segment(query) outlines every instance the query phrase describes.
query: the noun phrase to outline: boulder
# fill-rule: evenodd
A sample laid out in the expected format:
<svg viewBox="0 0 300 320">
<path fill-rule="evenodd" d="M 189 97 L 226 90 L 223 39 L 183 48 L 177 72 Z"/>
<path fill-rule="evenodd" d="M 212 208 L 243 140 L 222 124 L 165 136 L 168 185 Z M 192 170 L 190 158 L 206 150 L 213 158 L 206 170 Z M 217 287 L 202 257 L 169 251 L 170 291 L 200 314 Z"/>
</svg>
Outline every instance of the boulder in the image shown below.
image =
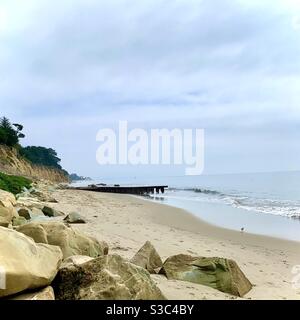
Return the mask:
<svg viewBox="0 0 300 320">
<path fill-rule="evenodd" d="M 42 210 L 38 208 L 34 207 L 32 207 L 31 210 L 32 217 L 39 216 L 44 216 L 44 214 Z"/>
<path fill-rule="evenodd" d="M 20 216 L 18 217 L 14 217 L 12 221 L 12 225 L 15 227 L 17 227 L 23 225 L 27 223 L 27 221 L 24 217 Z"/>
<path fill-rule="evenodd" d="M 62 263 L 60 268 L 65 268 L 74 265 L 80 265 L 85 263 L 94 259 L 94 258 L 87 256 L 77 255 L 75 256 L 71 256 L 63 260 L 63 263 Z"/>
<path fill-rule="evenodd" d="M 18 210 L 18 214 L 20 217 L 24 217 L 26 220 L 30 220 L 31 218 L 31 211 L 27 208 L 21 208 Z"/>
<path fill-rule="evenodd" d="M 131 264 L 132 263 L 141 267 L 142 267 L 150 272 L 150 273 L 155 274 L 159 272 L 163 264 L 163 263 L 159 255 L 154 247 L 151 243 L 151 242 L 147 241 L 131 260 Z"/>
<path fill-rule="evenodd" d="M 16 205 L 16 200 L 15 196 L 11 193 L 0 189 L 0 207 L 4 207 L 8 208 L 12 207 Z"/>
<path fill-rule="evenodd" d="M 180 255 L 176 255 L 169 258 L 164 263 L 160 273 L 165 275 L 169 279 L 186 281 L 208 286 L 226 293 L 241 297 L 243 296 L 252 289 L 251 283 L 240 269 L 235 261 L 222 258 L 216 258 L 194 257 L 182 254 Z"/>
<path fill-rule="evenodd" d="M 58 203 L 58 201 L 54 198 L 51 196 L 50 196 L 48 192 L 44 192 L 40 190 L 37 190 L 33 188 L 30 192 L 31 196 L 32 196 L 36 197 L 39 201 L 44 202 L 54 203 Z"/>
<path fill-rule="evenodd" d="M 86 236 L 77 231 L 73 229 L 69 226 L 63 223 L 59 222 L 32 222 L 18 228 L 17 231 L 21 232 L 28 236 L 32 238 L 38 243 L 44 243 L 59 246 L 62 250 L 64 259 L 71 256 L 76 255 L 83 255 L 93 257 L 93 258 L 107 254 L 108 254 L 108 247 L 107 243 L 99 241 L 91 237 Z"/>
<path fill-rule="evenodd" d="M 13 207 L 9 208 L 5 207 L 0 207 L 0 226 L 5 227 L 7 228 L 12 221 L 15 215 L 15 209 Z"/>
<path fill-rule="evenodd" d="M 64 214 L 50 207 L 46 206 L 44 206 L 42 210 L 44 214 L 45 215 L 49 217 L 55 217 L 64 216 Z"/>
<path fill-rule="evenodd" d="M 75 224 L 79 224 L 83 223 L 82 224 L 86 223 L 85 219 L 83 217 L 82 218 L 80 214 L 76 212 L 73 212 L 71 213 L 64 218 L 64 220 L 66 223 Z"/>
<path fill-rule="evenodd" d="M 134 265 L 117 255 L 107 255 L 92 260 L 80 265 L 74 265 L 61 269 L 53 283 L 56 297 L 57 300 L 158 300 L 165 299 L 160 290 L 151 278 L 149 273 L 144 269 Z"/>
<path fill-rule="evenodd" d="M 17 204 L 18 206 L 22 207 L 26 207 L 31 209 L 32 211 L 32 208 L 37 208 L 41 210 L 43 209 L 44 205 L 37 200 L 36 198 L 28 197 L 18 197 Z"/>
<path fill-rule="evenodd" d="M 55 300 L 55 297 L 53 288 L 50 286 L 47 287 L 38 291 L 32 292 L 22 293 L 24 294 L 14 296 L 8 300 L 11 300 L 51 300 Z"/>
<path fill-rule="evenodd" d="M 62 260 L 62 253 L 60 247 L 43 244 L 36 244 L 33 240 L 19 232 L 6 228 L 0 227 L 0 242 L 1 246 L 0 255 L 0 297 L 4 297 L 25 291 L 41 288 L 50 285 L 56 275 Z"/>
</svg>

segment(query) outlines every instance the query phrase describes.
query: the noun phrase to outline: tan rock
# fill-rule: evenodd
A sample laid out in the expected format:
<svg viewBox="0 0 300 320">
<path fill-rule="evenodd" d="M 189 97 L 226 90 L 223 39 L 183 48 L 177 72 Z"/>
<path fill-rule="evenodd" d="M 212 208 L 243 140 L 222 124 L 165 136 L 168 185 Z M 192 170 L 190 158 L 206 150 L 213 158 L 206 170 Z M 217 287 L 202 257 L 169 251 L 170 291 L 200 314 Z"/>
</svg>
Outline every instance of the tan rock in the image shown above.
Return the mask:
<svg viewBox="0 0 300 320">
<path fill-rule="evenodd" d="M 74 265 L 80 265 L 85 263 L 94 259 L 94 258 L 87 256 L 77 255 L 75 256 L 71 256 L 63 260 L 63 262 L 60 267 L 61 268 L 65 268 Z"/>
<path fill-rule="evenodd" d="M 32 209 L 33 207 L 42 210 L 44 206 L 44 205 L 37 200 L 37 199 L 30 197 L 19 197 L 17 201 L 17 205 L 21 207 L 26 207 Z"/>
<path fill-rule="evenodd" d="M 166 260 L 160 273 L 165 275 L 169 279 L 186 281 L 200 284 L 208 286 L 226 293 L 242 297 L 243 296 L 252 289 L 251 283 L 240 269 L 235 261 L 222 258 L 214 258 L 194 257 L 182 254 L 180 255 L 176 255 L 171 257 Z"/>
<path fill-rule="evenodd" d="M 44 214 L 41 209 L 33 207 L 31 207 L 31 212 L 33 217 L 40 216 L 44 216 Z"/>
<path fill-rule="evenodd" d="M 94 258 L 108 253 L 108 246 L 106 242 L 102 241 L 101 242 L 91 237 L 86 236 L 77 231 L 73 229 L 69 226 L 59 222 L 32 222 L 18 228 L 17 230 L 34 239 L 38 243 L 44 243 L 59 246 L 62 250 L 64 259 L 71 256 L 76 255 L 82 255 L 89 256 Z"/>
<path fill-rule="evenodd" d="M 0 189 L 0 206 L 8 208 L 16 205 L 16 200 L 15 196 L 11 193 Z"/>
<path fill-rule="evenodd" d="M 10 223 L 11 223 L 15 215 L 15 213 L 14 208 L 0 207 L 0 226 L 4 227 L 8 227 Z"/>
<path fill-rule="evenodd" d="M 150 273 L 155 274 L 159 272 L 163 264 L 163 263 L 159 255 L 154 247 L 151 243 L 151 242 L 147 241 L 131 260 L 131 264 L 132 263 L 141 267 L 142 267 L 150 272 Z"/>
<path fill-rule="evenodd" d="M 20 295 L 14 296 L 8 300 L 10 300 L 51 300 L 55 300 L 55 297 L 53 288 L 50 286 L 35 292 L 28 292 Z"/>
<path fill-rule="evenodd" d="M 75 265 L 60 269 L 60 270 L 53 284 L 57 300 L 160 300 L 165 298 L 159 289 L 151 278 L 149 273 L 144 269 L 132 264 L 121 257 L 117 255 L 109 255 L 94 259 L 81 265 Z"/>
<path fill-rule="evenodd" d="M 12 223 L 13 226 L 16 227 L 23 225 L 27 223 L 27 220 L 23 217 L 20 216 L 18 217 L 13 218 Z"/>
<path fill-rule="evenodd" d="M 4 297 L 25 291 L 26 290 L 41 288 L 47 286 L 52 282 L 56 275 L 62 260 L 62 253 L 60 247 L 43 244 L 36 244 L 33 240 L 19 232 L 5 228 L 0 227 L 0 242 L 1 246 L 0 255 L 0 297 Z"/>
</svg>

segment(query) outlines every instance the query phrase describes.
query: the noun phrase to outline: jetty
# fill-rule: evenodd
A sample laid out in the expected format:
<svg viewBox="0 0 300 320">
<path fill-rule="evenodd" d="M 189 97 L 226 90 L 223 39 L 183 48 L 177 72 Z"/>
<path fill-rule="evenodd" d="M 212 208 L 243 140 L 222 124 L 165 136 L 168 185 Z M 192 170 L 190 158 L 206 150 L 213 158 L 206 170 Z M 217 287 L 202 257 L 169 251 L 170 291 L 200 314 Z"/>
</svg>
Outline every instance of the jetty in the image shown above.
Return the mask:
<svg viewBox="0 0 300 320">
<path fill-rule="evenodd" d="M 86 187 L 70 187 L 70 189 L 98 192 L 113 193 L 131 194 L 140 195 L 144 195 L 157 193 L 157 194 L 161 193 L 163 194 L 168 187 L 168 186 L 164 185 L 152 186 L 129 186 L 111 185 L 100 184 L 96 185 L 90 185 Z"/>
</svg>

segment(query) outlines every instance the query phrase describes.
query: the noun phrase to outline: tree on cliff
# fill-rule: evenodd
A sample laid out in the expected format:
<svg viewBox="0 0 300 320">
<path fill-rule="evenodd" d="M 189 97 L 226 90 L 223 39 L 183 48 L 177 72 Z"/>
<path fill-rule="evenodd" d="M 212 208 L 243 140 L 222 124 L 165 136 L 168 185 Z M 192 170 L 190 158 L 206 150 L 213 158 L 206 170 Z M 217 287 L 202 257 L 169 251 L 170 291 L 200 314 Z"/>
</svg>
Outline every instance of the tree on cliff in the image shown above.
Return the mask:
<svg viewBox="0 0 300 320">
<path fill-rule="evenodd" d="M 17 146 L 20 138 L 24 138 L 25 136 L 21 131 L 23 130 L 23 126 L 19 124 L 11 124 L 9 120 L 5 117 L 1 117 L 3 118 L 0 118 L 0 144 L 4 144 L 11 147 Z"/>
<path fill-rule="evenodd" d="M 60 164 L 61 159 L 59 158 L 58 157 L 56 151 L 50 148 L 47 148 L 39 146 L 30 146 L 23 148 L 20 150 L 20 154 L 30 161 L 35 164 L 47 166 L 52 167 L 59 169 L 63 169 L 62 168 Z"/>
</svg>

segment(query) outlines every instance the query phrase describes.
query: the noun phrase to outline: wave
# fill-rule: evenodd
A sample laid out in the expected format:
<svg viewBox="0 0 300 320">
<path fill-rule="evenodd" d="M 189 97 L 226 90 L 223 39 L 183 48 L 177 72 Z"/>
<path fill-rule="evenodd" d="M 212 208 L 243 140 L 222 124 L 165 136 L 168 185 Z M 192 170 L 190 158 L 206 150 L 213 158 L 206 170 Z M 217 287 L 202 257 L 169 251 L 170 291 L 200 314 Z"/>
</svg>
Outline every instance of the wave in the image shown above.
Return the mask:
<svg viewBox="0 0 300 320">
<path fill-rule="evenodd" d="M 200 188 L 169 188 L 169 190 L 178 191 L 189 191 L 197 193 L 209 194 L 216 195 L 224 195 L 223 193 L 215 190 L 204 189 Z"/>
<path fill-rule="evenodd" d="M 291 218 L 300 219 L 300 201 L 284 200 L 272 199 L 256 197 L 252 196 L 253 197 L 239 193 L 234 194 L 234 193 L 227 194 L 221 191 L 213 190 L 202 188 L 169 188 L 168 190 L 172 192 L 182 191 L 187 192 L 191 192 L 191 195 L 189 197 L 185 192 L 184 196 L 179 194 L 179 198 L 186 200 L 191 200 L 205 202 L 217 202 L 232 206 L 232 207 L 258 213 L 270 214 L 283 216 Z M 200 196 L 202 193 L 203 197 Z"/>
</svg>

